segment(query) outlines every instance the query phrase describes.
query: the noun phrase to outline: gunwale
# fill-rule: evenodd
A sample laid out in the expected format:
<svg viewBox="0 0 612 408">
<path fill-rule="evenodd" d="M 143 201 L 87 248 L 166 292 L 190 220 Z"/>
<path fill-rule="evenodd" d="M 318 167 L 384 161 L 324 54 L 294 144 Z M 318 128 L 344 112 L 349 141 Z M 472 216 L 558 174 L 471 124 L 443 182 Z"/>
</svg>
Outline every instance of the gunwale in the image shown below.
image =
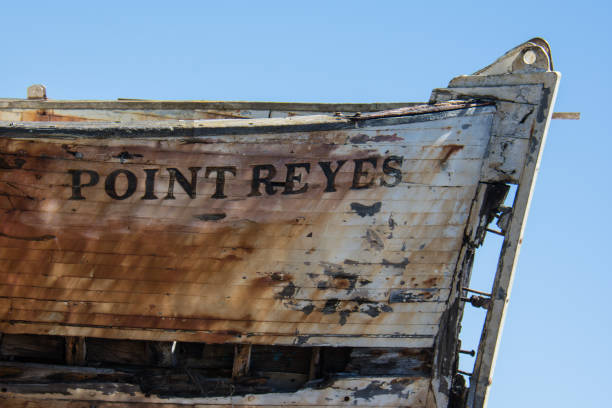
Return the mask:
<svg viewBox="0 0 612 408">
<path fill-rule="evenodd" d="M 89 122 L 24 122 L 0 121 L 0 137 L 9 138 L 30 137 L 35 139 L 46 138 L 76 137 L 85 139 L 90 138 L 116 138 L 120 139 L 143 138 L 173 138 L 248 134 L 253 133 L 281 133 L 327 131 L 404 124 L 437 120 L 446 118 L 470 115 L 475 113 L 474 109 L 494 105 L 493 101 L 450 101 L 434 104 L 424 104 L 361 115 L 349 116 L 312 115 L 283 118 L 231 119 L 184 120 L 112 122 L 105 121 Z"/>
</svg>

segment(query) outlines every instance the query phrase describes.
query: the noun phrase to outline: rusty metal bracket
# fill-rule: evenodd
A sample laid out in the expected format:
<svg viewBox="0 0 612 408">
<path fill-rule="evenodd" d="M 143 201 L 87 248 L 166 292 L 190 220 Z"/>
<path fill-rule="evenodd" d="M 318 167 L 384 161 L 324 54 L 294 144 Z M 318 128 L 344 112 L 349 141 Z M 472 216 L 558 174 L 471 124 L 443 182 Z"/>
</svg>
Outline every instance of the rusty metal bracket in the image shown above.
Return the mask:
<svg viewBox="0 0 612 408">
<path fill-rule="evenodd" d="M 479 308 L 489 309 L 491 303 L 491 299 L 489 298 L 484 297 L 480 296 L 474 296 L 474 295 L 469 298 L 465 297 L 460 298 L 462 301 L 470 303 L 473 306 Z"/>
</svg>

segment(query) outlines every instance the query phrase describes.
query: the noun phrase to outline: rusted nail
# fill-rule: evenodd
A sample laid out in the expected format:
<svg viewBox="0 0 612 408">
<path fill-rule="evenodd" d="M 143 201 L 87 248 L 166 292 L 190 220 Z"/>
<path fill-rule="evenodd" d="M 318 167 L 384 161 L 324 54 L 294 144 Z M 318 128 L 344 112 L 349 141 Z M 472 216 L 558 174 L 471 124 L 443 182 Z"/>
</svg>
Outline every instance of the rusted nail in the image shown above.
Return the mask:
<svg viewBox="0 0 612 408">
<path fill-rule="evenodd" d="M 459 350 L 459 353 L 466 354 L 471 356 L 474 357 L 476 353 L 475 352 L 474 350 Z"/>
</svg>

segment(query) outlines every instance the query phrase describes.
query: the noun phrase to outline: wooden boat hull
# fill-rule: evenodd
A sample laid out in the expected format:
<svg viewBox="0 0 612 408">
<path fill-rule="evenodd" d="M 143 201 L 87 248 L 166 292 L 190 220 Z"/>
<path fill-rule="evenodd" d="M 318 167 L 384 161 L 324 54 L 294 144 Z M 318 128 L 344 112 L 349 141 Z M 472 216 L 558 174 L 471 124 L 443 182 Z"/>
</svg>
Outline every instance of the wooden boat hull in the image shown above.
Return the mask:
<svg viewBox="0 0 612 408">
<path fill-rule="evenodd" d="M 246 127 L 243 134 L 164 139 L 133 138 L 112 140 L 87 138 L 71 139 L 1 140 L 2 161 L 15 168 L 3 170 L 2 256 L 7 307 L 3 318 L 45 333 L 51 323 L 55 334 L 74 335 L 91 330 L 99 337 L 164 338 L 162 330 L 172 330 L 172 340 L 274 344 L 431 347 L 447 300 L 455 265 L 487 145 L 494 107 L 478 106 L 437 113 L 360 121 L 359 128 L 295 132 L 290 124 L 284 133 L 256 133 Z"/>
<path fill-rule="evenodd" d="M 186 115 L 174 111 L 159 121 L 69 122 L 59 110 L 49 122 L 1 122 L 0 139 L 0 331 L 4 334 L 3 355 L 42 335 L 51 351 L 54 336 L 64 336 L 67 364 L 88 365 L 113 363 L 153 365 L 148 371 L 109 365 L 109 371 L 78 371 L 94 383 L 59 386 L 48 381 L 50 370 L 62 379 L 74 375 L 63 366 L 39 368 L 0 364 L 10 375 L 4 387 L 10 397 L 38 400 L 57 392 L 71 400 L 153 404 L 342 405 L 441 407 L 468 398 L 473 407 L 483 405 L 513 268 L 558 76 L 538 66 L 521 68 L 515 58 L 539 45 L 528 42 L 475 76 L 456 78 L 447 89 L 434 91 L 430 104 L 359 114 L 314 115 L 217 120 L 176 120 Z M 496 216 L 506 241 L 491 298 L 470 300 L 487 308 L 488 335 L 483 336 L 469 395 L 457 384 L 458 336 L 474 251 Z M 96 111 L 84 103 L 82 115 L 71 113 L 70 118 L 110 118 L 117 110 Z M 32 107 L 12 105 L 1 111 L 0 117 L 31 115 Z M 164 391 L 170 374 L 183 376 L 185 391 Z M 502 206 L 510 183 L 520 186 L 512 209 Z M 262 111 L 229 104 L 216 115 Z M 230 366 L 212 364 L 230 351 Z M 112 354 L 123 346 L 128 350 L 122 358 Z M 290 368 L 287 363 L 294 358 L 302 366 Z M 113 381 L 99 385 L 105 375 Z M 140 344 L 145 357 L 138 361 Z"/>
</svg>

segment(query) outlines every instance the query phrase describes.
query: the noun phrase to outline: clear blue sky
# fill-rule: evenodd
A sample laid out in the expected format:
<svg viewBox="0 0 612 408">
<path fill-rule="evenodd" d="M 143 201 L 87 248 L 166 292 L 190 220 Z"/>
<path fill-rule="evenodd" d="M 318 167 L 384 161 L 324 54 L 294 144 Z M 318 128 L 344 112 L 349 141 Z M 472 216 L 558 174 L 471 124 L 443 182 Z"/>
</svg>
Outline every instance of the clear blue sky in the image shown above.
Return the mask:
<svg viewBox="0 0 612 408">
<path fill-rule="evenodd" d="M 612 146 L 607 98 L 611 93 L 612 10 L 609 2 L 516 1 L 508 2 L 415 2 L 403 1 L 289 2 L 243 1 L 221 2 L 140 2 L 123 0 L 98 2 L 3 2 L 0 29 L 2 41 L 0 97 L 24 97 L 28 84 L 45 83 L 50 99 L 108 99 L 123 98 L 345 102 L 426 101 L 433 87 L 444 87 L 453 76 L 475 72 L 517 44 L 539 35 L 551 43 L 555 68 L 563 74 L 555 111 L 581 111 L 582 120 L 552 122 L 525 236 L 490 399 L 489 407 L 546 406 L 563 407 L 610 406 L 608 375 L 612 366 L 611 349 L 612 322 L 609 301 L 612 291 L 612 268 L 607 257 L 612 251 L 610 210 L 612 198 L 608 168 Z M 488 290 L 495 270 L 495 238 L 489 237 L 490 245 L 478 258 L 475 287 Z M 478 324 L 472 312 L 464 334 L 464 348 L 475 348 Z M 470 372 L 471 359 L 463 360 L 462 367 Z"/>
</svg>

